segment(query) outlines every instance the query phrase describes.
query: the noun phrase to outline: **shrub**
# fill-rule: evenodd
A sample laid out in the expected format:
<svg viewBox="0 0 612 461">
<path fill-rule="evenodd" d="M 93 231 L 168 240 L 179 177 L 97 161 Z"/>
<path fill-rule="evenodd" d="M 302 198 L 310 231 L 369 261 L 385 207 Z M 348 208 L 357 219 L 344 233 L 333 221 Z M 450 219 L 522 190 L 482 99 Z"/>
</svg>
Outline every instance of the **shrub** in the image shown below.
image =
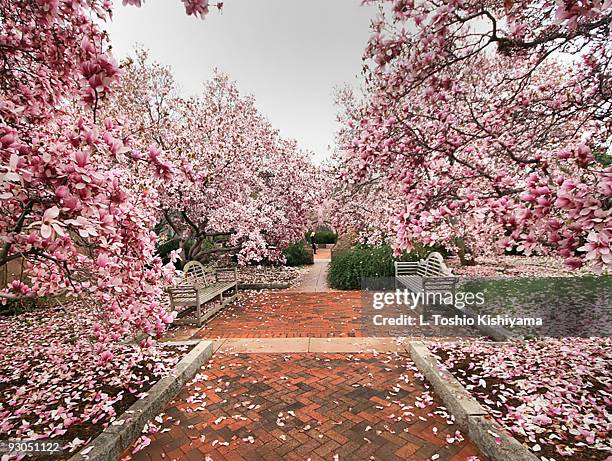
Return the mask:
<svg viewBox="0 0 612 461">
<path fill-rule="evenodd" d="M 390 277 L 394 276 L 394 262 L 393 251 L 390 246 L 385 245 L 378 247 L 372 247 L 356 246 L 340 254 L 331 261 L 328 274 L 328 281 L 331 287 L 335 289 L 348 290 L 357 290 L 361 288 L 361 279 L 365 277 Z M 407 254 L 403 259 L 409 257 Z"/>
<path fill-rule="evenodd" d="M 308 264 L 313 264 L 313 260 L 312 256 L 306 248 L 303 242 L 298 242 L 290 245 L 282 252 L 286 259 L 286 266 L 298 266 Z"/>
<path fill-rule="evenodd" d="M 158 245 L 157 249 L 157 253 L 161 258 L 165 265 L 169 262 L 169 252 L 179 249 L 179 239 L 170 239 Z"/>
<path fill-rule="evenodd" d="M 319 230 L 321 231 L 316 231 L 314 236 L 314 240 L 316 244 L 335 244 L 338 239 L 338 235 L 334 232 L 330 230 Z M 307 239 L 310 243 L 310 232 L 307 235 Z"/>
<path fill-rule="evenodd" d="M 388 245 L 373 247 L 357 245 L 334 256 L 330 264 L 328 274 L 328 283 L 333 289 L 350 290 L 361 290 L 361 279 L 369 277 L 394 277 L 394 261 L 416 261 L 426 258 L 428 254 L 434 251 L 443 252 L 443 256 L 448 253 L 443 248 L 420 246 L 410 253 L 406 252 L 398 258 L 394 257 L 393 249 Z"/>
</svg>

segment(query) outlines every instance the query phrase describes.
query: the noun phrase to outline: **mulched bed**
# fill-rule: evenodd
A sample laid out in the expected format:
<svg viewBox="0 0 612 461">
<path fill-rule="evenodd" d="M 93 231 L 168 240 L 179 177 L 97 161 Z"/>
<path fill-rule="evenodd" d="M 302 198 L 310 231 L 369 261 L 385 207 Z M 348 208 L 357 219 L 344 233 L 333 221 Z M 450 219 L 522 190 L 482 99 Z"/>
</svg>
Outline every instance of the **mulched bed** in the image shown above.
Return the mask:
<svg viewBox="0 0 612 461">
<path fill-rule="evenodd" d="M 65 305 L 50 307 L 10 317 L 0 317 L 0 440 L 15 439 L 55 439 L 62 442 L 65 452 L 63 456 L 44 455 L 38 459 L 63 459 L 83 447 L 139 398 L 145 397 L 148 389 L 160 379 L 168 374 L 171 369 L 193 346 L 146 346 L 117 342 L 102 349 L 89 338 L 96 311 L 82 302 L 71 302 Z"/>
<path fill-rule="evenodd" d="M 295 267 L 279 266 L 250 266 L 239 267 L 238 272 L 238 280 L 239 284 L 260 284 L 283 283 L 288 283 L 292 286 L 298 283 L 304 273 L 303 269 Z"/>
<path fill-rule="evenodd" d="M 563 459 L 580 460 L 608 460 L 612 454 L 612 363 L 610 351 L 612 340 L 608 338 L 589 339 L 567 338 L 561 340 L 551 339 L 512 344 L 459 343 L 434 345 L 430 348 L 440 359 L 443 364 L 490 413 L 518 440 L 528 447 L 541 460 Z"/>
<path fill-rule="evenodd" d="M 477 265 L 473 266 L 460 267 L 460 263 L 458 257 L 452 257 L 447 260 L 448 266 L 452 268 L 454 273 L 461 276 L 474 277 L 493 277 L 497 276 L 510 277 L 547 277 L 591 275 L 594 273 L 586 268 L 578 270 L 568 268 L 564 263 L 562 259 L 548 256 L 532 256 L 528 257 L 522 256 L 481 256 L 476 258 Z"/>
</svg>

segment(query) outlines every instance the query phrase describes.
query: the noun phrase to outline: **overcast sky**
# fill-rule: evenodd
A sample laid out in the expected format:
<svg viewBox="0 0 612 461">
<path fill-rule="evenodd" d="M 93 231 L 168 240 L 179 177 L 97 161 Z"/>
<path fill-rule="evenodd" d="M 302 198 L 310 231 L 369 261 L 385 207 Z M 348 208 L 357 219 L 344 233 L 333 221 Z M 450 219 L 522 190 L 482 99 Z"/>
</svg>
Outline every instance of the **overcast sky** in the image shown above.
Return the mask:
<svg viewBox="0 0 612 461">
<path fill-rule="evenodd" d="M 211 77 L 214 68 L 227 73 L 237 82 L 242 93 L 254 94 L 259 109 L 285 137 L 296 139 L 301 148 L 312 150 L 319 161 L 326 157 L 337 127 L 335 120 L 336 109 L 333 102 L 333 89 L 346 83 L 358 85 L 361 68 L 361 59 L 369 34 L 369 25 L 376 12 L 376 7 L 361 5 L 359 0 L 226 0 L 222 12 L 213 11 L 203 20 L 186 16 L 182 3 L 177 0 L 147 0 L 140 9 L 122 5 L 120 0 L 115 0 L 114 20 L 106 28 L 110 34 L 115 56 L 121 58 L 131 53 L 137 43 L 150 50 L 151 58 L 172 67 L 182 94 L 192 94 L 200 91 L 202 82 Z"/>
</svg>

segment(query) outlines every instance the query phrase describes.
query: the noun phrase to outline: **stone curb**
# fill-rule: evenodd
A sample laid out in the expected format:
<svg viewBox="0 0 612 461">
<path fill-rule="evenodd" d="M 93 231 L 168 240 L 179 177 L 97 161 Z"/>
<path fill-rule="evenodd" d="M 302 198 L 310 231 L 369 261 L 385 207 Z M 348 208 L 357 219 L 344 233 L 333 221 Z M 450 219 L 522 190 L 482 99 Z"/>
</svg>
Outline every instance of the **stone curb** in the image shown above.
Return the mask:
<svg viewBox="0 0 612 461">
<path fill-rule="evenodd" d="M 286 289 L 291 287 L 290 283 L 278 282 L 272 283 L 258 283 L 238 284 L 238 290 L 253 290 L 274 289 Z"/>
<path fill-rule="evenodd" d="M 430 382 L 449 410 L 455 417 L 456 422 L 463 431 L 468 431 L 468 416 L 483 416 L 487 415 L 486 410 L 478 403 L 452 374 L 441 367 L 436 358 L 428 349 L 425 343 L 421 342 L 412 342 L 409 347 L 410 351 L 410 355 L 417 367 Z"/>
<path fill-rule="evenodd" d="M 522 444 L 517 440 L 508 434 L 503 428 L 493 421 L 492 416 L 469 416 L 468 421 L 469 429 L 468 433 L 470 437 L 482 452 L 486 454 L 492 461 L 539 461 L 539 458 L 534 455 Z"/>
<path fill-rule="evenodd" d="M 184 358 L 179 361 L 169 376 L 165 377 L 152 386 L 146 397 L 137 401 L 89 444 L 70 458 L 70 461 L 114 461 L 139 437 L 146 422 L 155 417 L 166 405 L 197 372 L 202 364 L 210 358 L 213 353 L 213 343 L 209 341 L 187 341 L 181 342 L 163 343 L 176 345 L 197 344 Z M 83 450 L 88 450 L 93 444 L 94 448 L 83 455 Z"/>
<path fill-rule="evenodd" d="M 466 432 L 479 449 L 493 461 L 539 461 L 536 456 L 499 426 L 481 405 L 471 395 L 452 374 L 443 368 L 436 358 L 429 350 L 424 342 L 412 342 L 409 348 L 411 357 L 417 367 L 429 381 L 437 394 L 439 395 L 461 429 Z"/>
<path fill-rule="evenodd" d="M 317 353 L 321 354 L 332 353 L 380 353 L 407 352 L 406 343 L 399 342 L 393 337 L 339 337 L 329 338 L 307 337 L 293 337 L 291 338 L 227 338 L 215 342 L 215 352 L 226 353 L 244 353 L 253 354 L 262 353 L 269 354 L 292 353 Z"/>
</svg>

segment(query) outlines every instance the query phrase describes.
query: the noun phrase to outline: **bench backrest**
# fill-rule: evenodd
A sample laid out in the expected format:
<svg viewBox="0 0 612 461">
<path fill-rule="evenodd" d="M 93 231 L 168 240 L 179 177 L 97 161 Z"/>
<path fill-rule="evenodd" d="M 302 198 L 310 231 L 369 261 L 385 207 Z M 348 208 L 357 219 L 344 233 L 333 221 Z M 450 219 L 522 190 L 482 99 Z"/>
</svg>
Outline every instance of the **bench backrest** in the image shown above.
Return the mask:
<svg viewBox="0 0 612 461">
<path fill-rule="evenodd" d="M 437 252 L 433 252 L 428 255 L 426 259 L 418 262 L 395 262 L 395 272 L 396 276 L 400 276 L 409 275 L 421 277 L 444 277 L 453 276 L 452 272 L 445 264 L 442 255 Z"/>
<path fill-rule="evenodd" d="M 441 254 L 437 252 L 432 252 L 426 258 L 423 265 L 418 268 L 423 270 L 419 273 L 418 274 L 424 277 L 439 276 L 447 276 L 452 275 L 452 273 L 445 264 L 443 258 Z"/>
<path fill-rule="evenodd" d="M 396 276 L 409 275 L 414 275 L 414 270 L 416 266 L 419 263 L 415 262 L 405 262 L 397 261 L 399 262 L 395 262 L 395 270 Z"/>
<path fill-rule="evenodd" d="M 205 266 L 198 261 L 190 261 L 185 264 L 183 271 L 186 279 L 190 280 L 197 284 L 206 286 L 215 282 L 216 280 L 216 276 L 214 267 L 210 266 Z"/>
</svg>

